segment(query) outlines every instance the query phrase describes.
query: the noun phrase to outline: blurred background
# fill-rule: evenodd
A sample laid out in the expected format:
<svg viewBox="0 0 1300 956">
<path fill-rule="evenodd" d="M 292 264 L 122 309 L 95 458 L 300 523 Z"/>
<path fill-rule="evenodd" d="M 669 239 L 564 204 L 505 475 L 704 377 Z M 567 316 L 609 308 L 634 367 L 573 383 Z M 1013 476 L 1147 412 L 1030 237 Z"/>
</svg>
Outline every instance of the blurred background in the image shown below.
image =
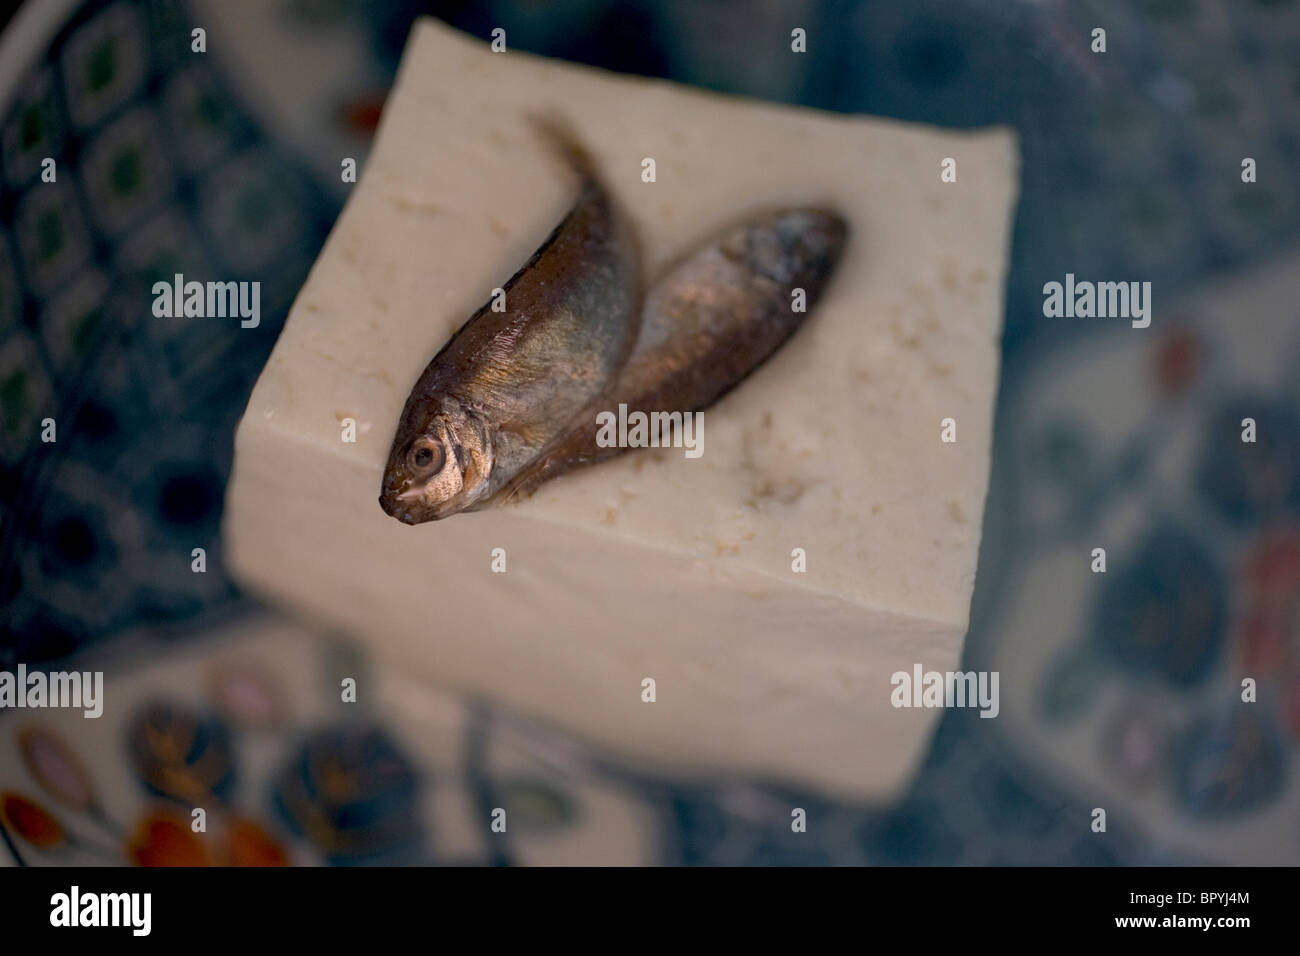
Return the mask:
<svg viewBox="0 0 1300 956">
<path fill-rule="evenodd" d="M 1300 787 L 1291 768 L 1300 738 L 1300 310 L 1300 0 L 617 0 L 219 0 L 28 0 L 6 26 L 0 57 L 0 663 L 106 670 L 117 707 L 98 722 L 58 712 L 0 714 L 0 857 L 11 863 L 347 863 L 1025 864 L 1300 863 Z M 413 18 L 425 13 L 483 38 L 501 25 L 512 48 L 774 101 L 957 127 L 1009 124 L 1020 132 L 1022 193 L 1014 231 L 992 482 L 964 667 L 1002 671 L 1002 717 L 948 710 L 914 783 L 891 805 L 850 806 L 755 780 L 689 784 L 651 776 L 489 704 L 432 693 L 388 672 L 369 675 L 386 689 L 358 712 L 331 706 L 340 676 L 366 673 L 367 660 L 345 637 L 283 619 L 242 595 L 222 571 L 219 525 L 235 427 L 293 299 L 346 197 L 337 158 L 364 157 Z M 261 281 L 263 318 L 257 330 L 144 321 L 150 284 L 179 272 Z M 1042 285 L 1065 276 L 1153 282 L 1153 325 L 1043 318 Z M 509 838 L 487 833 L 490 807 L 515 806 Z M 209 834 L 190 832 L 189 806 L 213 807 Z M 1108 548 L 1107 574 L 1086 574 L 1094 546 Z M 192 27 L 207 29 L 208 55 L 188 55 Z M 808 833 L 791 834 L 789 807 L 808 809 Z M 793 27 L 807 29 L 809 54 L 789 55 Z M 1240 706 L 1242 677 L 1258 682 L 1258 704 Z M 1091 809 L 1108 808 L 1108 833 L 1090 832 Z M 57 184 L 40 184 L 42 158 L 57 159 Z M 42 418 L 58 420 L 58 443 L 40 442 Z M 1258 443 L 1241 443 L 1240 420 L 1257 419 Z M 1107 29 L 1107 53 L 1090 52 L 1092 28 Z M 207 549 L 207 573 L 191 572 L 195 543 Z M 1256 160 L 1257 182 L 1242 182 L 1243 158 Z"/>
</svg>

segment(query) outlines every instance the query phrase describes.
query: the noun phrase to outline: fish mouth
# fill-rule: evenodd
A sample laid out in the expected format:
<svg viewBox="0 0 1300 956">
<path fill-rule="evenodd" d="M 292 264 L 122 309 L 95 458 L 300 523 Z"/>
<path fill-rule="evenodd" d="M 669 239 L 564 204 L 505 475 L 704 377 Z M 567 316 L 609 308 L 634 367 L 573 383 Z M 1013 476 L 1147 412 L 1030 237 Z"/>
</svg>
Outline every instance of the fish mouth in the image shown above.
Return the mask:
<svg viewBox="0 0 1300 956">
<path fill-rule="evenodd" d="M 413 517 L 410 513 L 396 498 L 385 493 L 378 496 L 377 500 L 384 513 L 405 523 L 410 524 L 414 523 Z"/>
<path fill-rule="evenodd" d="M 416 509 L 417 502 L 411 499 L 417 499 L 420 493 L 409 490 L 409 485 L 403 484 L 399 490 L 386 487 L 378 498 L 378 502 L 384 513 L 408 525 L 415 525 L 429 518 L 419 516 Z"/>
</svg>

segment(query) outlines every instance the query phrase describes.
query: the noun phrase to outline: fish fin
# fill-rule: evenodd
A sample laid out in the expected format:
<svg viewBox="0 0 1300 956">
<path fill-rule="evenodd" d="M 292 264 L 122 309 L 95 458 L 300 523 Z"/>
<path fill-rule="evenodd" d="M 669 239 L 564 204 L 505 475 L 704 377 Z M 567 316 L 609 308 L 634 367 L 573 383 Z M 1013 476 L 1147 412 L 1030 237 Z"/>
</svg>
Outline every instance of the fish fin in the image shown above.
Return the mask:
<svg viewBox="0 0 1300 956">
<path fill-rule="evenodd" d="M 493 506 L 521 501 L 531 496 L 541 485 L 567 471 L 614 457 L 630 449 L 618 447 L 603 448 L 596 445 L 593 411 L 588 409 L 579 420 L 589 424 L 576 424 L 533 461 L 523 468 L 486 503 Z"/>
</svg>

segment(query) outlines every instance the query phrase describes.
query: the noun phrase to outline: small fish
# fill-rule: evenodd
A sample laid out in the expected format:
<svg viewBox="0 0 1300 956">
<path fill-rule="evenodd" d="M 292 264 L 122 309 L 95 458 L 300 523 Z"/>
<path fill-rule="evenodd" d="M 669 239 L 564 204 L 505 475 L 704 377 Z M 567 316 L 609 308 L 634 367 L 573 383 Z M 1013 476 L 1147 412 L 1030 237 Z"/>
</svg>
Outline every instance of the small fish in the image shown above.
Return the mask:
<svg viewBox="0 0 1300 956">
<path fill-rule="evenodd" d="M 704 242 L 667 269 L 646 295 L 638 344 L 607 399 L 609 411 L 625 403 L 629 411 L 690 413 L 707 408 L 745 379 L 798 330 L 821 295 L 841 257 L 848 233 L 847 223 L 835 212 L 813 208 L 794 208 L 752 214 Z M 520 472 L 496 497 L 503 501 L 528 495 L 544 482 L 568 470 L 617 456 L 628 449 L 598 446 L 595 415 L 580 422 L 550 450 Z M 793 310 L 793 293 L 797 288 L 805 291 L 805 311 Z"/>
<path fill-rule="evenodd" d="M 642 295 L 637 245 L 622 217 L 602 188 L 590 162 L 570 134 L 552 123 L 542 128 L 584 180 L 582 194 L 571 214 L 505 287 L 509 311 L 496 314 L 485 304 L 435 357 L 418 380 L 403 410 L 384 476 L 380 504 L 386 513 L 410 525 L 517 500 L 564 471 L 612 458 L 627 449 L 598 447 L 596 414 L 624 403 L 632 410 L 687 413 L 707 408 L 754 371 L 802 325 L 836 269 L 848 235 L 847 223 L 836 213 L 812 207 L 755 212 L 706 240 L 674 264 Z M 794 311 L 793 293 L 804 290 L 805 310 Z"/>
<path fill-rule="evenodd" d="M 411 525 L 486 506 L 491 497 L 549 448 L 586 410 L 603 399 L 636 343 L 640 322 L 640 259 L 633 233 L 596 174 L 592 162 L 569 131 L 552 119 L 536 124 L 581 179 L 581 191 L 574 207 L 523 267 L 505 284 L 506 312 L 493 312 L 489 302 L 479 309 L 432 360 L 416 382 L 401 415 L 383 479 L 379 504 L 387 514 Z"/>
</svg>

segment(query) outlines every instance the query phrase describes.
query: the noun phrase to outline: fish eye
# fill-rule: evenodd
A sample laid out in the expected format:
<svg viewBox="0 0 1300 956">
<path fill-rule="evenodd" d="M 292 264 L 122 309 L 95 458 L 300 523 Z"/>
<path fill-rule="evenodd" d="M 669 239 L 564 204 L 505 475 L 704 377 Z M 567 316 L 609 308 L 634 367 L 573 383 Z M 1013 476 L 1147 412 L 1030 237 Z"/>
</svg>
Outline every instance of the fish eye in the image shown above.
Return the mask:
<svg viewBox="0 0 1300 956">
<path fill-rule="evenodd" d="M 413 449 L 410 454 L 410 461 L 413 467 L 420 470 L 440 470 L 445 460 L 445 454 L 440 445 L 422 443 Z"/>
</svg>

